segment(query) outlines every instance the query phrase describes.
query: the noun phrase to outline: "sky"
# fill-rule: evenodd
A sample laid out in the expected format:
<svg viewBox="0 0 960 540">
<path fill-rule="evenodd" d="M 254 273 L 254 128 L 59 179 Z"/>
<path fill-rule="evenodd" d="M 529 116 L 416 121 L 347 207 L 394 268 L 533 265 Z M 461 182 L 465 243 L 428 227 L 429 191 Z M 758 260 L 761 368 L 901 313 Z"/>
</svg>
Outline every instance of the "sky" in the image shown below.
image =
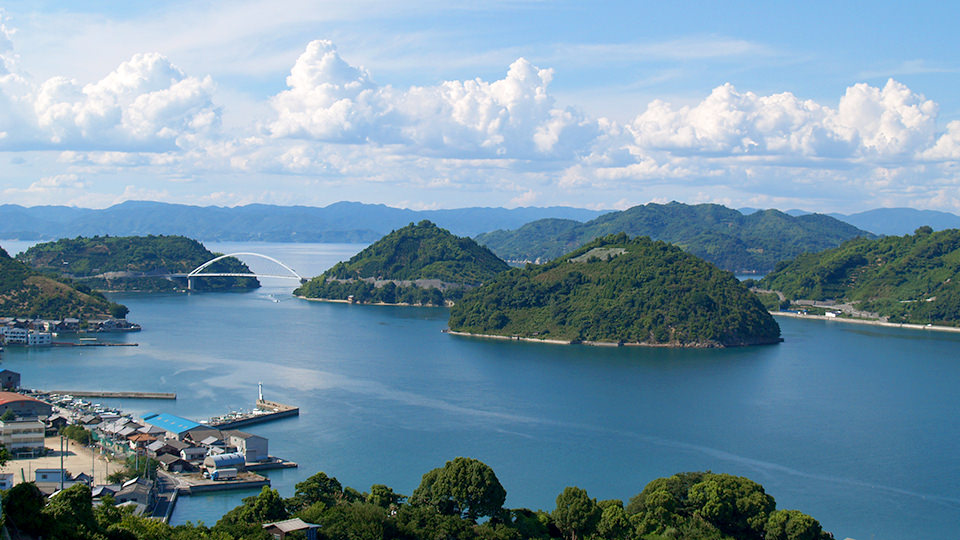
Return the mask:
<svg viewBox="0 0 960 540">
<path fill-rule="evenodd" d="M 81 2 L 5 0 L 0 10 L 0 203 L 102 208 L 128 200 L 152 200 L 197 205 L 235 206 L 255 203 L 321 206 L 344 200 L 418 209 L 478 206 L 570 206 L 615 210 L 650 202 L 720 203 L 729 206 L 851 213 L 885 206 L 960 212 L 960 39 L 955 28 L 960 2 L 625 2 L 539 1 L 434 2 L 304 1 Z"/>
</svg>

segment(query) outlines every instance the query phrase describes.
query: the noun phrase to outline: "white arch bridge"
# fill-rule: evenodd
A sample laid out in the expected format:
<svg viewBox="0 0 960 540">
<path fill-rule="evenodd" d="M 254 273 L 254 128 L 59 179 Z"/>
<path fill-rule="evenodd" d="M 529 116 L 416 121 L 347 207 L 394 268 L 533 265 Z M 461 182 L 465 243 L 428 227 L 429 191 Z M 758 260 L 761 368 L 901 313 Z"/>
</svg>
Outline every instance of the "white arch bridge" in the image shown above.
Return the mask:
<svg viewBox="0 0 960 540">
<path fill-rule="evenodd" d="M 266 278 L 297 279 L 301 284 L 308 281 L 294 270 L 282 262 L 272 257 L 254 252 L 237 252 L 218 256 L 202 264 L 187 274 L 172 274 L 171 277 L 187 277 L 188 290 L 192 290 L 193 277 L 249 277 Z M 207 273 L 203 271 L 214 263 L 227 258 L 238 256 L 252 256 L 262 258 L 277 264 L 290 274 L 244 273 Z"/>
</svg>

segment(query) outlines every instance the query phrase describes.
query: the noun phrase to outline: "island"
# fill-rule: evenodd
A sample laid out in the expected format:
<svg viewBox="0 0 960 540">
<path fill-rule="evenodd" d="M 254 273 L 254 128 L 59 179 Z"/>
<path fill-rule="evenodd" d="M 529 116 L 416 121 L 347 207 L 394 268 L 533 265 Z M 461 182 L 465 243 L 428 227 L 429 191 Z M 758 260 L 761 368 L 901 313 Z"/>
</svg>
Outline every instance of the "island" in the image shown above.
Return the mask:
<svg viewBox="0 0 960 540">
<path fill-rule="evenodd" d="M 10 256 L 6 251 L 0 248 L 0 317 L 33 319 L 77 319 L 79 323 L 94 319 L 123 319 L 129 311 L 125 306 L 109 301 L 101 294 L 81 284 L 76 284 L 55 276 L 42 274 Z"/>
<path fill-rule="evenodd" d="M 779 296 L 779 307 L 788 310 L 802 310 L 826 316 L 877 320 L 881 322 L 960 327 L 960 229 L 951 229 L 935 232 L 928 226 L 922 226 L 911 235 L 852 240 L 837 248 L 813 254 L 806 254 L 778 265 L 774 271 L 752 285 L 762 292 L 768 291 Z"/>
<path fill-rule="evenodd" d="M 832 217 L 821 214 L 791 215 L 775 210 L 762 210 L 747 214 L 716 204 L 689 205 L 676 202 L 665 204 L 652 203 L 602 215 L 585 223 L 567 219 L 544 219 L 531 222 L 516 230 L 498 230 L 476 236 L 476 240 L 509 262 L 537 262 L 551 260 L 598 237 L 623 232 L 631 236 L 645 236 L 672 243 L 693 254 L 715 264 L 722 269 L 741 274 L 768 273 L 780 261 L 808 252 L 814 252 L 836 247 L 845 241 L 858 237 L 873 238 L 872 234 Z"/>
<path fill-rule="evenodd" d="M 466 294 L 450 311 L 449 330 L 456 333 L 569 343 L 606 344 L 630 344 L 677 347 L 726 347 L 777 343 L 781 341 L 779 326 L 756 297 L 731 274 L 672 245 L 644 237 L 630 239 L 624 232 L 595 240 L 568 254 L 543 265 L 531 265 L 499 274 L 490 281 Z"/>
<path fill-rule="evenodd" d="M 17 256 L 20 261 L 39 271 L 62 275 L 95 290 L 116 291 L 163 292 L 188 288 L 187 279 L 183 276 L 204 263 L 220 255 L 208 250 L 198 241 L 182 236 L 107 236 L 79 237 L 38 244 Z M 259 281 L 254 277 L 193 277 L 192 289 L 203 291 L 247 290 L 259 287 Z M 217 262 L 205 269 L 205 273 L 251 273 L 250 269 L 238 259 L 231 257 Z"/>
<path fill-rule="evenodd" d="M 347 301 L 353 303 L 372 303 L 429 306 L 453 305 L 468 289 L 479 286 L 510 267 L 490 251 L 469 238 L 459 237 L 427 220 L 423 220 L 391 232 L 347 261 L 338 263 L 321 275 L 313 278 L 293 292 L 296 296 L 309 299 Z"/>
</svg>

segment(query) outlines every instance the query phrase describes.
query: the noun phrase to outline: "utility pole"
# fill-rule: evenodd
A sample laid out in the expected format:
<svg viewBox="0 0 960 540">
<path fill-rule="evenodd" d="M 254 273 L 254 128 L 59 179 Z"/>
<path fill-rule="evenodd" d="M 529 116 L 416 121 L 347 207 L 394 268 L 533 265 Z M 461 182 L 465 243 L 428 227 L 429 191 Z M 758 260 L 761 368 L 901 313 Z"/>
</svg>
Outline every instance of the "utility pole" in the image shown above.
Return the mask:
<svg viewBox="0 0 960 540">
<path fill-rule="evenodd" d="M 62 434 L 60 436 L 60 490 L 62 491 L 64 488 L 64 477 L 65 473 L 64 464 L 64 438 Z"/>
</svg>

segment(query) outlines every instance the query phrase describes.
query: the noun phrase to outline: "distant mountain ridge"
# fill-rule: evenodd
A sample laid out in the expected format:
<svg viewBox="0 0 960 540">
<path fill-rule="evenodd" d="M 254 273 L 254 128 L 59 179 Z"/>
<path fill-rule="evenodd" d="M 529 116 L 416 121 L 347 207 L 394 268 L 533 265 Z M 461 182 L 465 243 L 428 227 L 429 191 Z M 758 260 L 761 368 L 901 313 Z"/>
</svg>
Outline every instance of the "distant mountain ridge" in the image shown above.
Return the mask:
<svg viewBox="0 0 960 540">
<path fill-rule="evenodd" d="M 671 243 L 726 270 L 745 273 L 763 273 L 773 269 L 776 263 L 805 252 L 812 252 L 834 247 L 857 236 L 872 237 L 870 233 L 826 215 L 810 214 L 795 217 L 776 210 L 765 210 L 746 215 L 738 211 L 716 204 L 688 205 L 672 201 L 667 204 L 652 203 L 602 215 L 586 223 L 556 219 L 539 220 L 512 231 L 499 230 L 477 236 L 476 240 L 507 260 L 550 260 L 600 237 L 622 232 L 632 236 L 646 236 Z"/>
<path fill-rule="evenodd" d="M 586 221 L 601 215 L 603 211 L 566 207 L 530 208 L 469 208 L 419 211 L 353 202 L 338 202 L 325 207 L 281 206 L 258 204 L 237 207 L 195 206 L 146 201 L 128 201 L 105 209 L 90 209 L 55 206 L 24 207 L 16 205 L 0 205 L 0 238 L 14 238 L 24 240 L 44 240 L 68 237 L 105 235 L 118 236 L 178 235 L 209 241 L 325 242 L 373 242 L 390 232 L 411 223 L 427 219 L 461 236 L 472 236 L 495 229 L 514 228 L 538 219 L 554 217 Z"/>
<path fill-rule="evenodd" d="M 901 236 L 911 234 L 917 229 L 923 226 L 929 226 L 936 231 L 948 229 L 960 228 L 960 216 L 949 212 L 929 210 L 920 210 L 909 208 L 879 208 L 852 214 L 832 213 L 825 214 L 877 235 L 894 235 Z M 805 215 L 812 213 L 806 210 L 792 209 L 783 212 L 793 216 Z M 758 209 L 746 207 L 738 209 L 744 214 L 748 215 L 758 211 Z"/>
</svg>

